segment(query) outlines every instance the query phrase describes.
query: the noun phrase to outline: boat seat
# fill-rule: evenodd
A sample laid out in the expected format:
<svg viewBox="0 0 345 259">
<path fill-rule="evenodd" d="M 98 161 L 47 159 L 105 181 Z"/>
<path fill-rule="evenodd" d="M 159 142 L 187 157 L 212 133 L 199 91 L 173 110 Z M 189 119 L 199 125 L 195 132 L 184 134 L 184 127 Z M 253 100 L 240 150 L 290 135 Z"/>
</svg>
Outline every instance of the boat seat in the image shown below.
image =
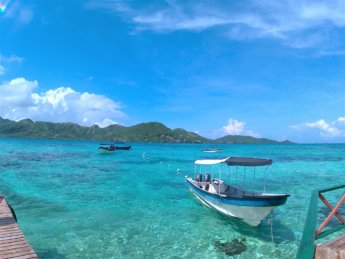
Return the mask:
<svg viewBox="0 0 345 259">
<path fill-rule="evenodd" d="M 220 192 L 220 194 L 222 194 L 227 191 L 227 190 L 229 186 L 224 184 L 224 183 L 221 182 L 217 184 L 216 182 L 218 181 L 214 181 L 210 184 L 213 186 L 217 193 Z"/>
<path fill-rule="evenodd" d="M 196 175 L 196 176 L 194 180 L 198 182 L 202 182 L 203 180 L 203 175 L 199 173 L 197 174 Z"/>
<path fill-rule="evenodd" d="M 211 183 L 211 175 L 207 173 L 205 175 L 204 181 L 210 183 Z"/>
<path fill-rule="evenodd" d="M 215 193 L 219 193 L 222 195 L 228 196 L 232 196 L 237 198 L 250 197 L 256 197 L 261 196 L 260 193 L 259 193 L 248 191 L 243 190 L 224 183 L 223 181 L 219 181 L 218 178 L 211 183 L 212 188 L 210 189 L 215 190 Z"/>
<path fill-rule="evenodd" d="M 217 194 L 217 191 L 215 187 L 217 185 L 210 184 L 208 191 L 210 193 Z"/>
<path fill-rule="evenodd" d="M 228 196 L 232 196 L 240 198 L 245 197 L 250 197 L 261 196 L 260 194 L 255 192 L 247 191 L 237 188 L 234 187 L 229 185 L 224 185 L 228 187 L 225 187 L 222 192 L 222 188 L 220 194 Z"/>
</svg>

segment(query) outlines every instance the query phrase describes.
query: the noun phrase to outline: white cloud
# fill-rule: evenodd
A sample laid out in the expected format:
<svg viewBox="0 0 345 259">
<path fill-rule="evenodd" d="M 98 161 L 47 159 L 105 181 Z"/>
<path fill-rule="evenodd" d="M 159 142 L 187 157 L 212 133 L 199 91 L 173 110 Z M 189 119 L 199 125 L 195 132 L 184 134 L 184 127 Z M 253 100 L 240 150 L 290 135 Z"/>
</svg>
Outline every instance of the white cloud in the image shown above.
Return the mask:
<svg viewBox="0 0 345 259">
<path fill-rule="evenodd" d="M 7 65 L 13 63 L 22 63 L 23 59 L 23 58 L 14 55 L 8 56 L 4 56 L 0 54 L 0 75 L 4 75 L 6 70 L 5 64 Z"/>
<path fill-rule="evenodd" d="M 256 137 L 260 137 L 261 136 L 257 133 L 251 130 L 246 130 L 245 127 L 246 123 L 230 118 L 227 125 L 223 126 L 220 132 L 223 135 L 240 135 Z"/>
<path fill-rule="evenodd" d="M 311 0 L 303 1 L 293 0 L 285 1 L 263 0 L 257 0 L 241 2 L 223 1 L 205 1 L 196 3 L 195 1 L 167 1 L 159 4 L 135 5 L 133 3 L 117 0 L 110 0 L 106 1 L 90 1 L 86 6 L 89 8 L 103 8 L 119 14 L 127 21 L 135 25 L 137 31 L 148 30 L 159 32 L 168 32 L 180 30 L 194 31 L 198 31 L 210 28 L 221 28 L 225 35 L 231 38 L 240 40 L 267 37 L 279 39 L 286 44 L 292 47 L 300 48 L 315 47 L 323 44 L 325 46 L 327 41 L 335 41 L 334 32 L 333 28 L 338 28 L 343 29 L 345 26 L 345 1 L 341 0 L 321 0 L 317 1 Z M 343 35 L 340 31 L 338 35 Z"/>
<path fill-rule="evenodd" d="M 251 130 L 247 130 L 245 127 L 246 123 L 231 118 L 228 120 L 228 124 L 224 126 L 220 129 L 213 130 L 205 132 L 196 131 L 194 132 L 198 134 L 206 137 L 211 139 L 215 139 L 228 135 L 232 135 L 251 136 L 256 138 L 260 138 L 261 136 L 257 133 Z"/>
<path fill-rule="evenodd" d="M 345 117 L 340 117 L 333 123 L 339 124 L 337 123 L 344 124 L 345 127 Z"/>
<path fill-rule="evenodd" d="M 139 15 L 133 17 L 133 22 L 139 24 L 141 30 L 171 31 L 178 30 L 202 30 L 211 27 L 233 23 L 233 20 L 229 19 L 224 19 L 220 17 L 212 16 L 207 16 L 195 17 L 191 18 L 185 17 L 182 18 L 180 14 L 173 15 L 167 11 L 163 11 L 150 15 Z"/>
<path fill-rule="evenodd" d="M 95 124 L 102 128 L 104 128 L 110 125 L 119 124 L 121 124 L 117 122 L 107 118 L 99 122 L 96 122 Z"/>
<path fill-rule="evenodd" d="M 317 130 L 321 137 L 330 138 L 340 137 L 344 137 L 345 135 L 345 117 L 339 117 L 338 119 L 330 123 L 328 123 L 323 119 L 317 120 L 319 121 L 309 123 L 309 122 L 303 124 L 291 126 L 292 129 L 300 130 L 304 131 L 305 130 L 312 129 Z"/>
<path fill-rule="evenodd" d="M 345 56 L 345 50 L 338 50 L 334 51 L 320 51 L 318 54 L 318 56 Z"/>
<path fill-rule="evenodd" d="M 22 62 L 24 59 L 15 55 L 7 56 L 1 55 L 0 53 L 0 62 L 7 63 L 22 63 Z"/>
<path fill-rule="evenodd" d="M 12 120 L 19 120 L 25 118 L 30 118 L 37 121 L 38 120 L 56 122 L 72 122 L 88 126 L 96 124 L 103 126 L 107 123 L 113 123 L 114 119 L 127 117 L 121 110 L 121 105 L 105 96 L 86 92 L 82 93 L 76 91 L 69 87 L 61 87 L 41 93 L 34 92 L 38 87 L 38 81 L 29 81 L 23 78 L 17 78 L 0 85 L 0 116 Z"/>
<path fill-rule="evenodd" d="M 244 131 L 245 123 L 243 122 L 238 121 L 230 118 L 227 125 L 222 127 L 223 130 L 226 134 L 231 135 L 239 135 Z"/>
</svg>

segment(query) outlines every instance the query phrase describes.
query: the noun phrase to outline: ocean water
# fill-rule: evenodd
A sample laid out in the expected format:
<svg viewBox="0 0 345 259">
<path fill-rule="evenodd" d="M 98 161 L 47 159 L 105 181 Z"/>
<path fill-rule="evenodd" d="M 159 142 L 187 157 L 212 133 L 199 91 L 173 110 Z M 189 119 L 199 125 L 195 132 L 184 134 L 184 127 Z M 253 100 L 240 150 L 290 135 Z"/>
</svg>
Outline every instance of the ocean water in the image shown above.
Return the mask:
<svg viewBox="0 0 345 259">
<path fill-rule="evenodd" d="M 41 258 L 230 258 L 219 244 L 241 240 L 243 250 L 233 258 L 295 258 L 304 226 L 311 190 L 345 183 L 345 144 L 304 145 L 221 145 L 222 153 L 204 153 L 200 151 L 208 145 L 194 144 L 175 144 L 131 143 L 132 149 L 128 151 L 119 151 L 111 155 L 99 155 L 97 142 L 83 141 L 12 139 L 4 138 L 0 140 L 0 193 L 4 195 L 15 210 L 21 227 L 30 243 Z M 258 170 L 254 172 L 231 171 L 228 180 L 237 185 L 251 186 L 255 189 L 261 189 L 265 183 L 266 191 L 292 194 L 286 204 L 276 209 L 273 214 L 273 220 L 267 219 L 259 227 L 251 227 L 238 220 L 225 217 L 202 205 L 189 191 L 184 176 L 194 174 L 194 160 L 205 158 L 223 158 L 228 156 L 243 156 L 272 158 L 274 162 L 266 174 Z M 328 198 L 334 203 L 341 193 L 336 192 Z M 326 216 L 327 209 L 320 209 L 321 218 Z"/>
</svg>

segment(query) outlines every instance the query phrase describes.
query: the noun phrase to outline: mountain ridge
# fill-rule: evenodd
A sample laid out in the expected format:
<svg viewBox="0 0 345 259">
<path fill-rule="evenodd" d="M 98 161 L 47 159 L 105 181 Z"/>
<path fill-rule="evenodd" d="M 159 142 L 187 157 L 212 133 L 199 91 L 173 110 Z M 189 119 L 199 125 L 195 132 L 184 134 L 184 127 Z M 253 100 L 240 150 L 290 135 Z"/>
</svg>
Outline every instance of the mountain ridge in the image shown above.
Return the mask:
<svg viewBox="0 0 345 259">
<path fill-rule="evenodd" d="M 0 137 L 13 137 L 36 138 L 66 139 L 83 140 L 113 141 L 132 142 L 153 142 L 176 143 L 192 143 L 237 144 L 293 144 L 288 140 L 282 141 L 278 141 L 265 138 L 255 138 L 250 136 L 230 135 L 219 138 L 214 140 L 205 138 L 195 133 L 181 128 L 171 129 L 159 122 L 149 122 L 141 123 L 131 126 L 125 126 L 117 124 L 110 125 L 104 128 L 95 125 L 88 127 L 69 122 L 62 123 L 58 123 L 39 121 L 34 122 L 30 119 L 24 119 L 17 122 L 11 120 L 0 118 Z"/>
</svg>

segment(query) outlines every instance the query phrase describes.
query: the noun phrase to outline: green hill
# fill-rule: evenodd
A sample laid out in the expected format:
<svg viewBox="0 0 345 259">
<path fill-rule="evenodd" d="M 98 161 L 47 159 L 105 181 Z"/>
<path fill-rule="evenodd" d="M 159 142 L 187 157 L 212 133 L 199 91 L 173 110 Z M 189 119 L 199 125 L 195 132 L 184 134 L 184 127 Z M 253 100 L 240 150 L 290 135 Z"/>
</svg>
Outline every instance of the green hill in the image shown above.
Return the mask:
<svg viewBox="0 0 345 259">
<path fill-rule="evenodd" d="M 207 142 L 208 140 L 194 133 L 179 129 L 172 130 L 160 123 L 155 122 L 143 123 L 128 127 L 120 125 L 111 125 L 105 128 L 101 128 L 96 125 L 89 127 L 82 126 L 72 123 L 68 123 L 34 122 L 28 118 L 17 122 L 0 118 L 0 137 L 14 137 L 37 138 L 71 139 L 86 140 L 122 141 L 133 142 L 170 142 L 193 143 L 200 143 Z"/>
<path fill-rule="evenodd" d="M 143 123 L 128 127 L 116 124 L 103 128 L 97 126 L 87 127 L 72 123 L 55 123 L 38 121 L 34 122 L 28 118 L 17 122 L 6 119 L 0 118 L 0 137 L 13 137 L 36 138 L 72 139 L 79 140 L 119 141 L 130 142 L 144 142 L 189 143 L 222 143 L 245 144 L 275 144 L 279 143 L 286 144 L 292 143 L 289 141 L 280 142 L 267 139 L 261 139 L 245 136 L 227 136 L 214 140 L 207 139 L 195 133 L 179 128 L 173 130 L 158 122 L 153 122 Z"/>
<path fill-rule="evenodd" d="M 286 140 L 281 142 L 265 138 L 256 138 L 249 136 L 232 135 L 228 135 L 221 138 L 216 139 L 215 141 L 216 143 L 239 144 L 291 144 L 293 143 L 288 140 Z"/>
</svg>

